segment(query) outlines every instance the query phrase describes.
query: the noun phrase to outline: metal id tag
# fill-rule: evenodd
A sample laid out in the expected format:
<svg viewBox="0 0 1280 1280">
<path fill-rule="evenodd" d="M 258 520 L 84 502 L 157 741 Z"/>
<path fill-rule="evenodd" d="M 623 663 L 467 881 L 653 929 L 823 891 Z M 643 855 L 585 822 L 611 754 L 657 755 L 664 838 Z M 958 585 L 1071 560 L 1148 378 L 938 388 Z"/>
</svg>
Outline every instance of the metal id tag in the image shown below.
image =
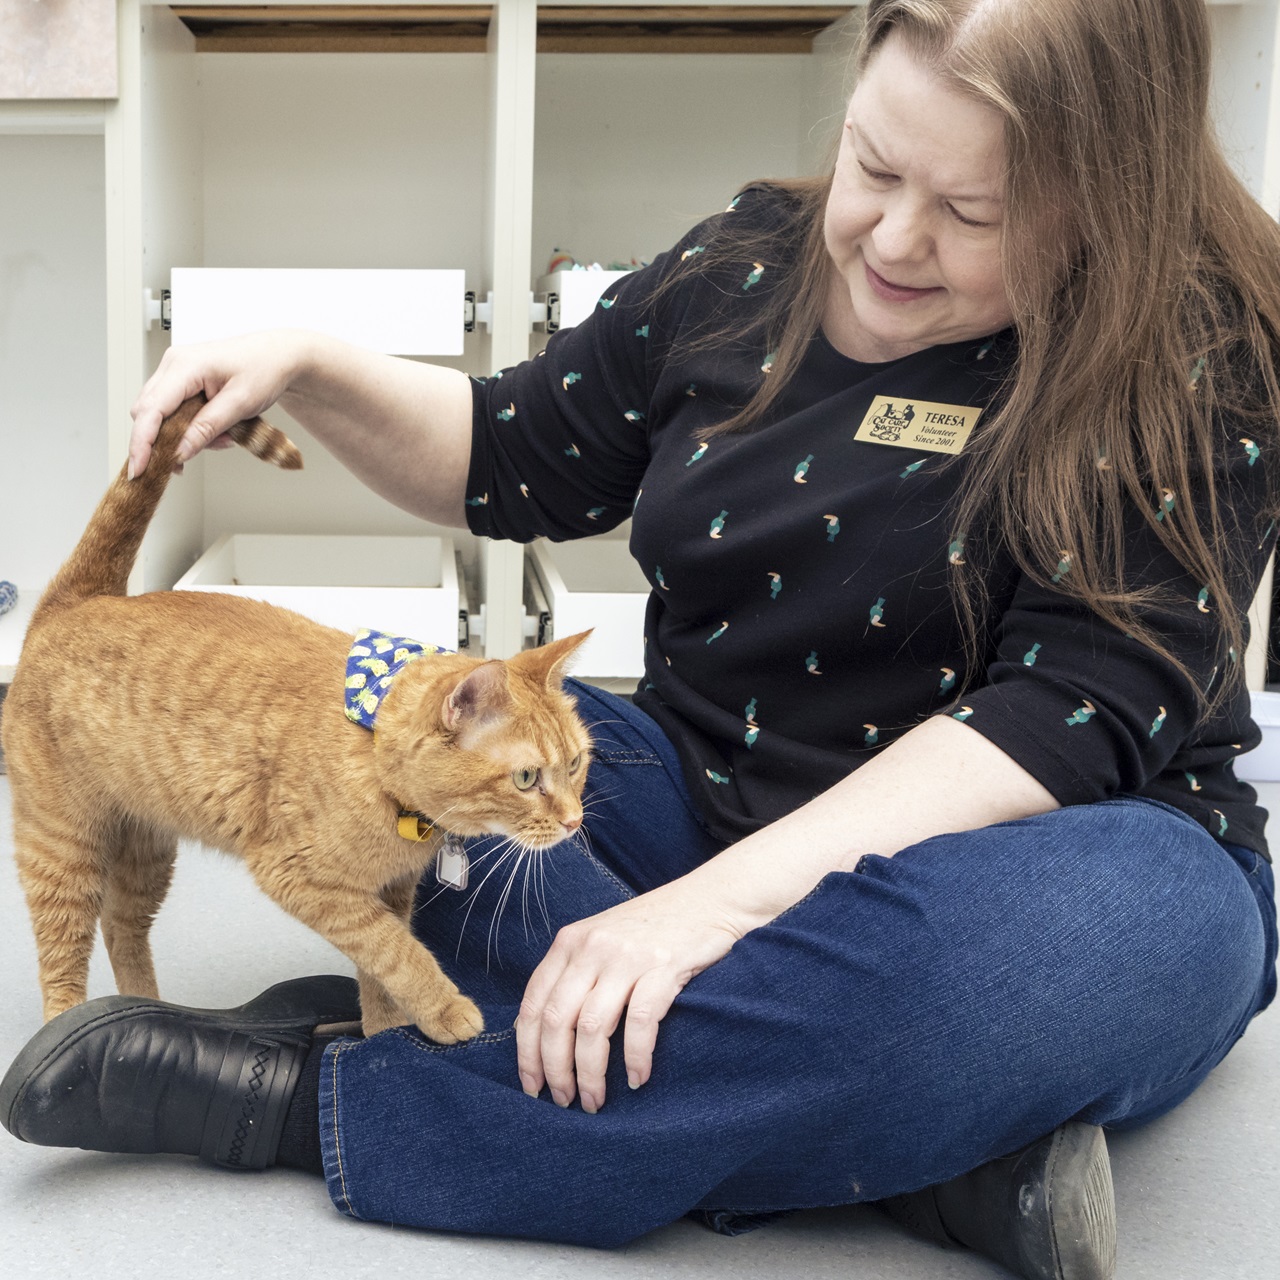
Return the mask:
<svg viewBox="0 0 1280 1280">
<path fill-rule="evenodd" d="M 442 886 L 461 891 L 467 889 L 469 874 L 469 860 L 463 841 L 456 835 L 450 834 L 445 840 L 436 857 L 435 864 L 436 879 Z"/>
</svg>

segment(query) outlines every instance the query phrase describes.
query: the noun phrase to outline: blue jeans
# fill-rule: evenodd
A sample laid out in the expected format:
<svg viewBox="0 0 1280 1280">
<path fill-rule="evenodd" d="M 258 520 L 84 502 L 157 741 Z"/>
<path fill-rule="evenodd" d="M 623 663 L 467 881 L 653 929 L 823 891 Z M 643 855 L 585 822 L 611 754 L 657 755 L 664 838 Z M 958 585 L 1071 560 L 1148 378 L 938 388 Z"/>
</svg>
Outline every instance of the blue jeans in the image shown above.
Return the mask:
<svg viewBox="0 0 1280 1280">
<path fill-rule="evenodd" d="M 719 1223 L 786 1209 L 876 1200 L 948 1179 L 1040 1137 L 1071 1117 L 1120 1128 L 1138 1125 L 1165 1112 L 1192 1092 L 1275 995 L 1275 888 L 1270 865 L 1251 851 L 1218 843 L 1190 819 L 1161 804 L 1127 796 L 922 842 L 891 857 L 865 856 L 854 873 L 833 873 L 786 913 L 749 935 L 687 986 L 661 1025 L 650 1083 L 628 1090 L 617 1036 L 607 1075 L 608 1102 L 595 1116 L 523 1094 L 517 1076 L 514 1019 L 526 980 L 559 927 L 682 874 L 718 851 L 693 812 L 671 747 L 653 721 L 622 700 L 576 685 L 597 749 L 588 784 L 589 851 L 568 843 L 544 855 L 537 875 L 486 861 L 482 842 L 472 848 L 471 892 L 442 889 L 429 877 L 418 894 L 415 929 L 486 1015 L 487 1032 L 469 1043 L 442 1048 L 407 1027 L 329 1047 L 321 1080 L 321 1131 L 329 1193 L 340 1210 L 355 1217 L 455 1231 L 615 1246 L 697 1209 Z"/>
</svg>

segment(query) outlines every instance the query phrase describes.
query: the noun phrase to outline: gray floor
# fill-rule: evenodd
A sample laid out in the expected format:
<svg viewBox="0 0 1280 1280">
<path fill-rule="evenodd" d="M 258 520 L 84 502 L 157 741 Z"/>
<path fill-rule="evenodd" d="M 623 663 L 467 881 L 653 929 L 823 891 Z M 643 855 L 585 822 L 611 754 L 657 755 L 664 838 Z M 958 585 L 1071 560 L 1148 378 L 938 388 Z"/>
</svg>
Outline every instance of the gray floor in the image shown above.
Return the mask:
<svg viewBox="0 0 1280 1280">
<path fill-rule="evenodd" d="M 350 1277 L 411 1274 L 424 1280 L 445 1275 L 466 1280 L 672 1277 L 808 1277 L 847 1280 L 978 1280 L 1007 1274 L 969 1253 L 942 1250 L 907 1237 L 870 1209 L 804 1212 L 749 1235 L 725 1239 L 687 1222 L 676 1223 L 616 1252 L 436 1235 L 349 1221 L 331 1208 L 320 1180 L 285 1170 L 238 1176 L 182 1159 L 124 1157 L 23 1146 L 0 1132 L 0 1274 L 12 1280 L 34 1277 L 208 1277 L 235 1274 L 334 1272 Z M 1119 1211 L 1119 1280 L 1206 1280 L 1277 1275 L 1280 1232 L 1280 1019 L 1274 1008 L 1263 1015 L 1203 1088 L 1176 1112 L 1139 1133 L 1114 1137 L 1111 1144 Z M 183 850 L 174 891 L 156 926 L 155 946 L 164 996 L 184 1003 L 217 1006 L 237 1003 L 274 981 L 310 972 L 351 972 L 347 960 L 261 897 L 235 861 L 195 848 Z M 4 974 L 9 1017 L 0 1026 L 0 1068 L 40 1025 L 34 951 L 13 865 L 8 781 L 0 776 L 0 973 Z M 113 991 L 102 951 L 94 959 L 90 995 Z M 1265 786 L 1264 803 L 1280 813 L 1280 784 Z"/>
</svg>

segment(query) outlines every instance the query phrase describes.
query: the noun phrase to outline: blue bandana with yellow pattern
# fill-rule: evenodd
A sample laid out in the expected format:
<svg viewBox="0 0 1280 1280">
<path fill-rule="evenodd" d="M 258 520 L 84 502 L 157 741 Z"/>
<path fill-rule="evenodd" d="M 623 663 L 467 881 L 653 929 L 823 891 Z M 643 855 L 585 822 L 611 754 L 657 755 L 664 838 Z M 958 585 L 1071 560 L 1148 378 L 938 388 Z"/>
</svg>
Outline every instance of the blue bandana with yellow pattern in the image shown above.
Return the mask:
<svg viewBox="0 0 1280 1280">
<path fill-rule="evenodd" d="M 346 662 L 345 697 L 345 715 L 350 721 L 372 730 L 375 726 L 378 707 L 397 674 L 411 661 L 425 654 L 434 655 L 454 652 L 438 646 L 426 645 L 408 638 L 365 629 L 356 634 Z"/>
</svg>

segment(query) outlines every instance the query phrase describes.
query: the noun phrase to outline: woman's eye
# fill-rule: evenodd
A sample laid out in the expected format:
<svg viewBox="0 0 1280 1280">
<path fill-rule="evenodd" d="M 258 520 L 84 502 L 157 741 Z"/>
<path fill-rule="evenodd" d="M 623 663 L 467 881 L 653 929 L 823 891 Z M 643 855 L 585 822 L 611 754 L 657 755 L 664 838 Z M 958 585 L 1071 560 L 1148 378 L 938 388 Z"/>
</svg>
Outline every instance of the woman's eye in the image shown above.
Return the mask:
<svg viewBox="0 0 1280 1280">
<path fill-rule="evenodd" d="M 990 226 L 990 223 L 975 220 L 968 218 L 963 215 L 953 206 L 948 206 L 953 217 L 963 225 L 975 228 L 984 228 Z"/>
<path fill-rule="evenodd" d="M 520 791 L 526 791 L 530 789 L 538 782 L 539 770 L 534 768 L 526 768 L 514 772 L 512 776 L 514 784 Z"/>
<path fill-rule="evenodd" d="M 859 162 L 859 166 L 863 173 L 869 178 L 875 181 L 888 181 L 892 179 L 893 175 L 880 172 L 869 169 L 866 165 Z"/>
</svg>

